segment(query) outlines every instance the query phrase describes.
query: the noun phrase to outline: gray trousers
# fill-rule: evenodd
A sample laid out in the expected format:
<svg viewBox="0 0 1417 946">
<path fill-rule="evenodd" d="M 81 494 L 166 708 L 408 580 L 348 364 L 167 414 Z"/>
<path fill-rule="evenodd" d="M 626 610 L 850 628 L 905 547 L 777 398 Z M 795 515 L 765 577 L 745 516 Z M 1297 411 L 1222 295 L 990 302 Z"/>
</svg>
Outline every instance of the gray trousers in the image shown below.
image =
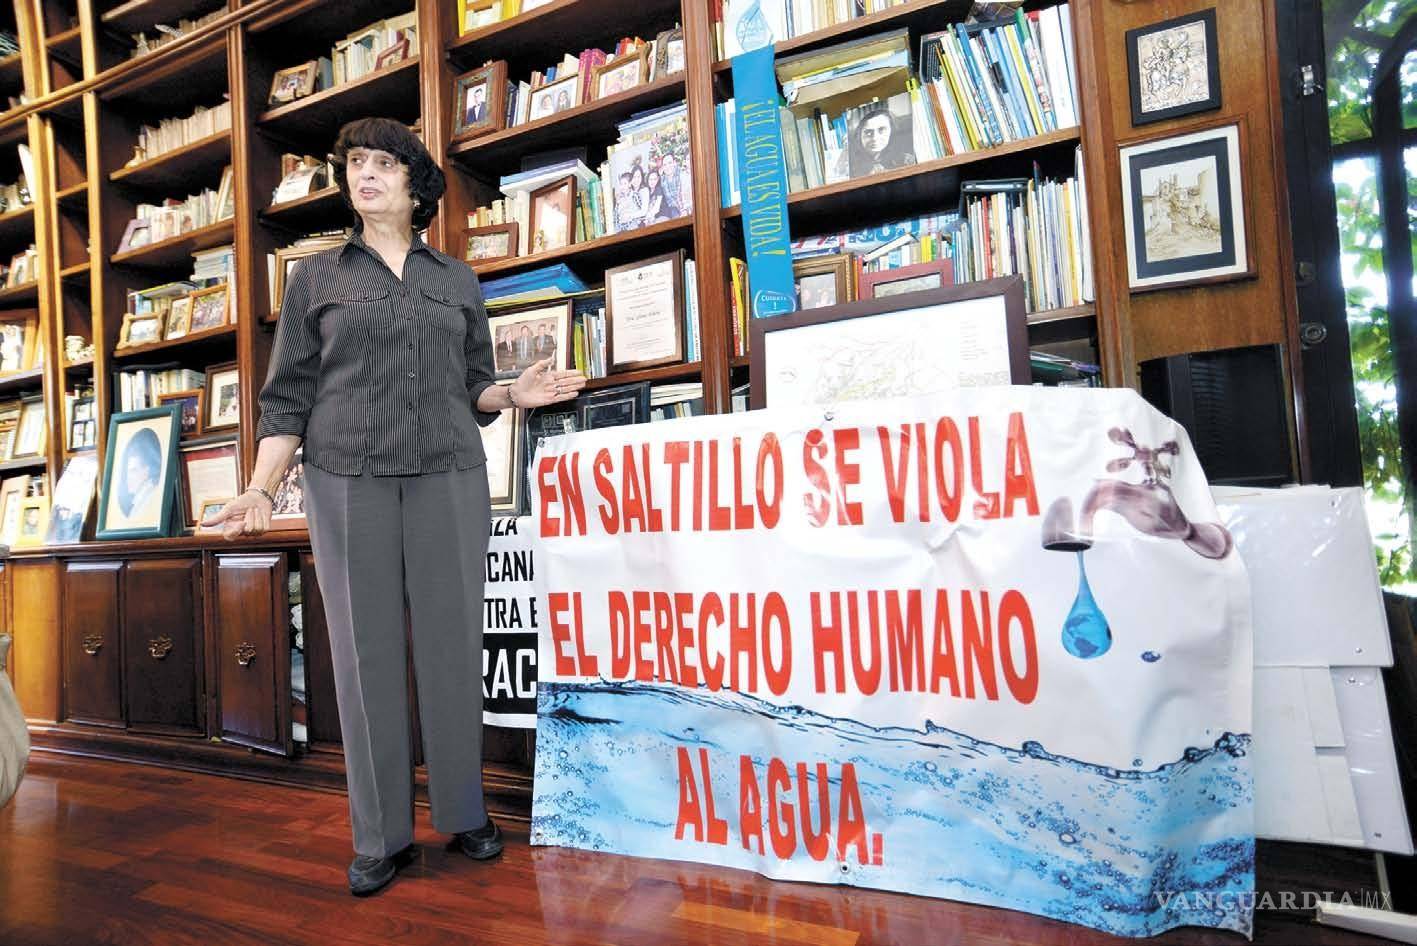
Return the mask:
<svg viewBox="0 0 1417 946">
<path fill-rule="evenodd" d="M 386 858 L 408 846 L 413 838 L 411 727 L 407 693 L 405 601 L 411 622 L 414 669 L 433 823 L 438 832 L 451 833 L 480 828 L 487 822 L 481 775 L 483 589 L 490 516 L 486 467 L 414 476 L 341 476 L 308 465 L 304 465 L 306 513 L 328 626 L 344 752 L 355 853 Z"/>
</svg>

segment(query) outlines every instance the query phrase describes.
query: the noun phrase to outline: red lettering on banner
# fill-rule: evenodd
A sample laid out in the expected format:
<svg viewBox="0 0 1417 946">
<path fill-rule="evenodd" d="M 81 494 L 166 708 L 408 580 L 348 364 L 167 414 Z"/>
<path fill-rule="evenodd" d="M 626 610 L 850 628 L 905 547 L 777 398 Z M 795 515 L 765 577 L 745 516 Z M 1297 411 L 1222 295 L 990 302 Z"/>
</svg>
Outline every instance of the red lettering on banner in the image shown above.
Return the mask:
<svg viewBox="0 0 1417 946">
<path fill-rule="evenodd" d="M 702 515 L 703 483 L 703 445 L 702 441 L 694 441 L 693 446 L 693 530 L 698 531 L 703 529 Z"/>
<path fill-rule="evenodd" d="M 678 771 L 679 801 L 675 835 L 675 840 L 683 840 L 686 828 L 692 828 L 695 842 L 704 840 L 703 818 L 695 776 L 689 754 L 685 747 L 679 746 L 676 751 L 676 756 Z"/>
<path fill-rule="evenodd" d="M 842 766 L 837 835 L 837 861 L 845 861 L 847 848 L 854 845 L 857 850 L 857 859 L 860 864 L 868 864 L 866 824 L 854 764 L 846 761 Z"/>
<path fill-rule="evenodd" d="M 733 527 L 738 530 L 747 530 L 754 528 L 754 505 L 750 502 L 744 502 L 743 495 L 744 482 L 742 456 L 742 438 L 735 436 L 732 441 L 734 490 L 733 517 Z"/>
<path fill-rule="evenodd" d="M 741 843 L 745 850 L 752 850 L 751 841 L 756 840 L 757 853 L 761 855 L 765 853 L 763 836 L 761 796 L 752 759 L 743 754 L 740 758 L 739 817 Z"/>
<path fill-rule="evenodd" d="M 631 672 L 631 645 L 629 605 L 624 593 L 612 590 L 608 595 L 608 607 L 612 665 L 612 676 L 617 679 L 629 679 Z"/>
<path fill-rule="evenodd" d="M 891 689 L 896 692 L 918 690 L 924 691 L 924 656 L 923 633 L 921 622 L 921 598 L 919 589 L 911 589 L 906 592 L 907 598 L 906 614 L 902 617 L 898 593 L 891 592 L 886 599 L 888 648 L 895 656 L 890 665 Z"/>
<path fill-rule="evenodd" d="M 819 762 L 816 766 L 816 778 L 818 807 L 816 820 L 820 827 L 820 831 L 814 831 L 812 827 L 813 820 L 809 790 L 808 772 L 806 763 L 799 762 L 796 767 L 796 773 L 801 819 L 803 845 L 814 860 L 821 861 L 827 857 L 832 826 L 827 765 Z"/>
<path fill-rule="evenodd" d="M 672 441 L 664 443 L 664 460 L 671 468 L 670 530 L 678 531 L 680 527 L 681 487 L 681 477 L 683 465 L 689 461 L 689 447 L 687 442 L 679 441 Z"/>
<path fill-rule="evenodd" d="M 771 592 L 764 598 L 762 629 L 762 650 L 765 678 L 770 692 L 780 696 L 786 693 L 791 680 L 792 660 L 792 640 L 786 603 L 778 592 Z M 774 631 L 778 646 L 773 646 Z M 774 661 L 774 651 L 780 659 Z"/>
<path fill-rule="evenodd" d="M 719 502 L 720 490 L 718 441 L 710 441 L 707 445 L 709 453 L 709 470 L 708 527 L 710 531 L 728 531 L 731 527 L 731 509 Z"/>
<path fill-rule="evenodd" d="M 840 593 L 830 591 L 828 598 L 830 605 L 830 620 L 823 620 L 821 604 L 821 593 L 813 593 L 810 597 L 815 676 L 814 689 L 818 694 L 828 692 L 826 678 L 826 659 L 831 656 L 835 682 L 834 693 L 845 693 L 843 638 Z"/>
<path fill-rule="evenodd" d="M 847 599 L 848 624 L 850 632 L 852 667 L 857 688 L 862 695 L 873 695 L 879 688 L 882 673 L 881 642 L 879 631 L 878 592 L 872 589 L 867 594 L 870 628 L 869 634 L 863 637 L 857 610 L 857 598 L 854 594 Z M 872 653 L 869 665 L 864 661 L 864 654 L 868 649 Z"/>
<path fill-rule="evenodd" d="M 616 493 L 609 475 L 614 467 L 608 449 L 603 448 L 597 451 L 593 461 L 593 476 L 603 501 L 598 511 L 604 530 L 612 536 L 619 531 L 619 516 Z"/>
<path fill-rule="evenodd" d="M 768 529 L 775 528 L 780 520 L 784 483 L 784 468 L 780 444 L 776 434 L 769 432 L 764 435 L 759 445 L 756 469 L 756 493 L 759 513 L 763 526 Z M 772 500 L 768 501 L 765 495 L 765 485 L 768 481 L 768 466 L 771 462 L 771 481 L 773 485 Z"/>
<path fill-rule="evenodd" d="M 930 691 L 936 694 L 940 693 L 940 684 L 943 679 L 948 681 L 951 696 L 958 698 L 960 694 L 958 675 L 954 654 L 948 597 L 943 588 L 936 591 L 936 606 L 934 626 L 934 643 L 932 657 Z"/>
<path fill-rule="evenodd" d="M 887 498 L 893 521 L 897 523 L 905 522 L 905 492 L 909 469 L 909 456 L 911 452 L 910 425 L 901 424 L 897 457 L 893 459 L 891 449 L 891 433 L 888 427 L 878 426 L 877 431 L 880 445 L 886 484 Z"/>
<path fill-rule="evenodd" d="M 839 489 L 837 510 L 839 524 L 862 525 L 862 503 L 850 499 L 848 489 L 860 483 L 860 463 L 848 457 L 860 447 L 860 433 L 858 428 L 839 428 L 834 431 L 834 448 Z"/>
<path fill-rule="evenodd" d="M 710 623 L 714 622 L 720 630 L 724 622 L 724 612 L 719 595 L 712 593 L 707 593 L 699 610 L 698 635 L 698 649 L 701 656 L 701 667 L 703 671 L 705 684 L 708 689 L 715 692 L 722 689 L 725 659 L 721 653 L 710 649 L 708 640 Z M 716 660 L 709 659 L 716 656 Z"/>
<path fill-rule="evenodd" d="M 982 482 L 981 439 L 979 417 L 971 416 L 968 420 L 971 476 L 971 480 L 976 496 L 974 507 L 974 516 L 978 519 L 994 519 L 1000 516 L 999 493 L 985 491 Z"/>
<path fill-rule="evenodd" d="M 663 680 L 679 684 L 680 678 L 674 643 L 674 636 L 676 627 L 670 595 L 665 592 L 655 592 L 653 596 L 655 616 L 656 679 Z"/>
<path fill-rule="evenodd" d="M 832 784 L 827 763 L 797 763 L 793 766 L 777 757 L 767 759 L 765 784 L 759 784 L 757 769 L 750 755 L 740 755 L 739 787 L 740 838 L 744 849 L 764 854 L 764 819 L 773 856 L 784 862 L 798 856 L 800 829 L 801 846 L 812 859 L 824 861 L 832 854 L 833 836 L 837 860 L 845 862 L 852 849 L 859 864 L 881 866 L 884 862 L 884 842 L 881 834 L 869 832 L 854 763 L 842 763 L 837 784 L 837 821 L 832 823 Z M 680 748 L 680 779 L 684 779 L 689 756 Z M 687 824 L 692 827 L 693 807 L 683 804 L 684 791 L 681 786 L 681 811 L 689 811 Z M 814 801 L 811 783 L 816 785 Z M 821 830 L 813 830 L 814 821 Z"/>
<path fill-rule="evenodd" d="M 1037 648 L 1032 617 L 1027 601 L 1020 592 L 1011 589 L 1005 593 L 999 605 L 998 638 L 1001 665 L 1009 691 L 1018 702 L 1025 705 L 1031 703 L 1037 694 L 1038 684 Z M 1014 658 L 1012 628 L 1014 623 L 1018 623 L 1022 641 L 1023 671 L 1019 670 Z"/>
<path fill-rule="evenodd" d="M 934 454 L 936 486 L 941 512 L 947 522 L 957 522 L 962 505 L 964 486 L 964 458 L 958 427 L 951 418 L 941 416 L 936 425 Z M 946 477 L 944 454 L 946 447 L 950 453 L 949 469 L 952 476 Z"/>
<path fill-rule="evenodd" d="M 987 699 L 994 702 L 998 697 L 993 651 L 991 624 L 987 592 L 980 591 L 981 603 L 976 612 L 972 597 L 967 593 L 963 595 L 962 636 L 962 656 L 965 693 L 966 697 L 973 699 L 975 695 L 975 682 L 976 670 Z"/>
<path fill-rule="evenodd" d="M 1010 413 L 1006 451 L 1004 481 L 1004 516 L 1011 516 L 1014 503 L 1022 498 L 1028 515 L 1035 516 L 1040 513 L 1034 484 L 1029 451 L 1023 416 L 1020 412 Z"/>
<path fill-rule="evenodd" d="M 791 790 L 791 779 L 785 764 L 779 758 L 773 758 L 769 761 L 767 781 L 769 812 L 769 829 L 774 853 L 782 860 L 790 859 L 796 848 L 795 826 L 793 818 L 794 810 L 792 805 L 781 796 Z"/>
<path fill-rule="evenodd" d="M 555 668 L 558 676 L 596 676 L 599 671 L 598 658 L 587 651 L 585 644 L 581 593 L 550 592 L 548 596 Z M 570 642 L 573 635 L 576 651 L 574 661 L 564 654 L 563 646 Z M 569 603 L 571 613 L 571 624 L 567 625 L 562 617 Z"/>
<path fill-rule="evenodd" d="M 740 692 L 755 692 L 757 688 L 757 638 L 755 602 L 755 595 L 750 593 L 744 596 L 731 595 L 729 600 L 730 644 L 729 671 L 731 689 Z M 746 603 L 746 617 L 740 620 L 738 603 Z M 746 662 L 746 673 L 740 676 L 739 666 Z"/>
<path fill-rule="evenodd" d="M 804 471 L 816 495 L 809 494 L 804 497 L 807 517 L 812 526 L 824 527 L 830 512 L 831 485 L 825 468 L 820 462 L 826 455 L 827 451 L 822 430 L 813 428 L 805 435 L 803 449 L 803 459 Z"/>
<path fill-rule="evenodd" d="M 688 621 L 693 612 L 693 594 L 684 592 L 674 593 L 674 628 L 678 638 L 678 661 L 681 678 L 677 682 L 686 687 L 697 688 L 699 680 L 696 665 L 689 660 L 695 636 Z"/>
<path fill-rule="evenodd" d="M 622 451 L 621 496 L 624 531 L 628 534 L 634 531 L 645 532 L 647 528 L 639 474 L 635 460 L 633 447 L 629 444 L 624 444 Z M 638 521 L 638 531 L 633 528 Z"/>
<path fill-rule="evenodd" d="M 650 446 L 647 442 L 641 445 L 641 457 L 642 461 L 640 467 L 644 472 L 644 498 L 648 532 L 663 532 L 663 518 L 662 511 L 655 506 L 653 495 L 653 477 L 651 473 Z"/>
<path fill-rule="evenodd" d="M 537 465 L 537 477 L 539 488 L 539 533 L 542 538 L 556 537 L 560 532 L 561 520 L 551 516 L 551 507 L 557 504 L 557 494 L 554 480 L 556 461 L 556 457 L 549 455 L 542 455 Z"/>
<path fill-rule="evenodd" d="M 700 767 L 702 776 L 705 811 L 706 840 L 713 844 L 723 845 L 727 844 L 728 830 L 727 821 L 716 816 L 709 761 L 708 749 L 700 747 L 699 752 Z"/>
<path fill-rule="evenodd" d="M 924 422 L 915 424 L 916 434 L 917 487 L 919 514 L 921 522 L 929 522 L 931 518 L 931 508 L 928 465 L 929 461 L 929 452 L 926 448 L 926 435 Z"/>
<path fill-rule="evenodd" d="M 633 674 L 635 679 L 641 681 L 652 681 L 655 675 L 653 661 L 644 655 L 644 645 L 652 643 L 652 629 L 644 614 L 650 607 L 650 594 L 646 591 L 634 591 L 631 595 Z"/>
</svg>

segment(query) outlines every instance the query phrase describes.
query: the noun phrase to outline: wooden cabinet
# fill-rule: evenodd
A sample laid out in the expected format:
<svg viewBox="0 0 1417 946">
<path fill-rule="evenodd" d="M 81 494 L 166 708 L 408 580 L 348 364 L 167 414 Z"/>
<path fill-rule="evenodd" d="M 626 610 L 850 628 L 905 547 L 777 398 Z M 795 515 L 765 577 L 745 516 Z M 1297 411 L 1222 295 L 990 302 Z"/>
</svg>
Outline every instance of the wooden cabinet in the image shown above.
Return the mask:
<svg viewBox="0 0 1417 946">
<path fill-rule="evenodd" d="M 333 666 L 323 600 L 317 578 L 312 553 L 303 552 L 300 559 L 301 581 L 307 729 L 310 748 L 340 748 L 342 744 Z"/>
<path fill-rule="evenodd" d="M 215 555 L 212 605 L 215 676 L 218 689 L 219 735 L 225 740 L 266 751 L 289 755 L 292 751 L 290 711 L 290 665 L 286 558 L 280 553 Z"/>
<path fill-rule="evenodd" d="M 94 724 L 121 727 L 123 722 L 122 677 L 122 644 L 120 628 L 122 561 L 84 561 L 66 563 L 63 578 L 63 668 L 64 715 L 66 719 Z"/>
<path fill-rule="evenodd" d="M 200 557 L 130 561 L 124 572 L 123 589 L 124 690 L 127 722 L 131 729 L 164 732 L 205 733 L 205 699 L 201 673 L 203 628 Z"/>
</svg>

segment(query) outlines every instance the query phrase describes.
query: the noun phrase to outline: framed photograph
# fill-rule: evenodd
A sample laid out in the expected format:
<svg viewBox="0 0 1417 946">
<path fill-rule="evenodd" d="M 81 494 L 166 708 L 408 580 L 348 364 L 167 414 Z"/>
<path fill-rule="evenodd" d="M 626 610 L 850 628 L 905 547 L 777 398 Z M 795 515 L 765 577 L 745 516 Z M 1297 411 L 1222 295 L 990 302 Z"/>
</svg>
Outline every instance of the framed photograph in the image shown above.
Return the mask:
<svg viewBox="0 0 1417 946">
<path fill-rule="evenodd" d="M 453 139 L 457 140 L 499 130 L 505 127 L 507 86 L 507 62 L 498 60 L 457 77 L 454 89 Z"/>
<path fill-rule="evenodd" d="M 375 61 L 375 70 L 382 69 L 388 66 L 402 62 L 408 59 L 410 54 L 410 38 L 405 36 L 397 42 L 386 48 L 377 55 Z"/>
<path fill-rule="evenodd" d="M 661 121 L 636 134 L 637 142 L 620 145 L 609 157 L 610 180 L 602 185 L 607 189 L 613 186 L 610 202 L 613 213 L 612 225 L 614 232 L 626 232 L 693 214 L 692 166 L 687 119 L 682 115 Z"/>
<path fill-rule="evenodd" d="M 212 497 L 223 498 L 228 501 L 241 493 L 239 456 L 235 439 L 220 442 L 186 445 L 180 447 L 181 474 L 180 481 L 184 520 L 186 528 L 195 528 L 200 521 L 201 502 Z"/>
<path fill-rule="evenodd" d="M 494 344 L 494 360 L 495 378 L 499 381 L 513 381 L 526 369 L 541 359 L 554 356 L 553 369 L 564 370 L 570 366 L 572 301 L 568 300 L 543 304 L 528 309 L 491 315 L 488 321 Z"/>
<path fill-rule="evenodd" d="M 0 424 L 0 462 L 7 461 L 13 458 L 13 449 L 16 430 L 14 423 L 8 424 Z"/>
<path fill-rule="evenodd" d="M 508 410 L 500 412 L 496 421 L 480 430 L 487 459 L 486 469 L 491 499 L 491 508 L 494 513 L 516 513 L 520 510 L 522 465 L 521 456 L 522 410 Z"/>
<path fill-rule="evenodd" d="M 49 497 L 41 495 L 24 498 L 20 503 L 19 526 L 13 546 L 17 548 L 36 547 L 42 545 L 49 524 Z"/>
<path fill-rule="evenodd" d="M 682 26 L 664 31 L 657 35 L 654 45 L 655 58 L 653 76 L 657 79 L 683 71 L 685 67 L 685 55 L 684 34 Z"/>
<path fill-rule="evenodd" d="M 0 485 L 0 544 L 14 545 L 20 524 L 20 507 L 28 492 L 32 477 L 24 474 L 4 480 Z"/>
<path fill-rule="evenodd" d="M 318 67 L 314 60 L 302 64 L 277 71 L 273 79 L 268 104 L 275 105 L 287 103 L 311 94 L 315 91 L 316 76 Z"/>
<path fill-rule="evenodd" d="M 170 405 L 137 411 L 116 413 L 110 417 L 97 523 L 96 539 L 154 538 L 171 534 L 174 510 L 177 447 L 180 436 L 180 419 L 178 406 Z"/>
<path fill-rule="evenodd" d="M 138 315 L 126 313 L 120 329 L 120 336 L 116 349 L 122 349 L 161 341 L 164 319 L 161 314 L 146 314 Z"/>
<path fill-rule="evenodd" d="M 518 224 L 514 222 L 465 229 L 465 260 L 470 263 L 489 262 L 516 257 L 518 248 Z"/>
<path fill-rule="evenodd" d="M 1211 8 L 1128 31 L 1126 37 L 1132 122 L 1136 126 L 1194 113 L 1218 109 L 1222 105 L 1218 53 L 1216 9 Z"/>
<path fill-rule="evenodd" d="M 819 308 L 853 301 L 855 297 L 853 282 L 854 276 L 854 257 L 850 254 L 830 254 L 810 257 L 794 261 L 793 268 L 797 306 L 798 310 Z"/>
<path fill-rule="evenodd" d="M 650 409 L 650 382 L 640 382 L 635 384 L 613 387 L 582 395 L 577 402 L 578 413 L 577 422 L 581 430 L 587 430 L 649 422 Z"/>
<path fill-rule="evenodd" d="M 842 155 L 846 163 L 844 175 L 838 163 L 834 180 L 853 179 L 897 168 L 912 166 L 918 162 L 913 149 L 913 121 L 908 94 L 892 96 L 889 100 L 851 110 L 846 117 L 849 130 L 847 146 Z"/>
<path fill-rule="evenodd" d="M 86 453 L 74 457 L 68 461 L 53 491 L 49 524 L 44 540 L 45 545 L 71 544 L 81 541 L 93 502 L 98 473 L 98 459 L 95 453 Z"/>
<path fill-rule="evenodd" d="M 966 387 L 1032 383 L 1022 276 L 1013 276 L 751 320 L 751 406 L 755 409 L 772 405 L 826 405 L 855 399 L 929 394 Z"/>
<path fill-rule="evenodd" d="M 84 450 L 96 446 L 96 426 L 94 398 L 90 396 L 76 399 L 73 403 L 69 424 L 68 439 L 68 448 L 72 451 Z"/>
<path fill-rule="evenodd" d="M 683 362 L 685 355 L 684 328 L 684 251 L 679 250 L 642 261 L 607 269 L 605 275 L 607 362 L 609 373 Z"/>
<path fill-rule="evenodd" d="M 205 396 L 206 400 L 203 430 L 209 432 L 237 427 L 240 421 L 239 378 L 236 362 L 209 367 L 206 374 Z"/>
<path fill-rule="evenodd" d="M 195 518 L 194 531 L 200 533 L 221 531 L 222 526 L 206 527 L 200 525 L 203 521 L 212 516 L 219 514 L 234 497 L 229 496 L 216 498 L 204 498 L 197 501 L 195 505 L 197 510 Z"/>
<path fill-rule="evenodd" d="M 227 324 L 228 320 L 229 286 L 225 283 L 193 291 L 188 297 L 191 301 L 190 330 L 192 334 L 213 329 Z"/>
<path fill-rule="evenodd" d="M 573 404 L 530 409 L 524 412 L 521 480 L 524 500 L 528 502 L 531 492 L 532 461 L 544 441 L 551 437 L 579 430 L 578 411 Z"/>
<path fill-rule="evenodd" d="M 280 483 L 273 493 L 274 499 L 271 518 L 271 531 L 287 531 L 305 529 L 307 525 L 303 500 L 303 445 L 297 450 Z"/>
<path fill-rule="evenodd" d="M 13 255 L 6 278 L 6 285 L 11 287 L 20 285 L 31 281 L 34 277 L 30 270 L 30 255 L 27 251 Z"/>
<path fill-rule="evenodd" d="M 503 0 L 460 0 L 461 20 L 460 35 L 464 35 L 474 30 L 495 24 L 500 21 L 503 4 Z"/>
<path fill-rule="evenodd" d="M 529 112 L 529 121 L 544 119 L 578 106 L 580 102 L 581 78 L 580 74 L 574 74 L 531 90 Z"/>
<path fill-rule="evenodd" d="M 189 390 L 163 393 L 158 396 L 159 405 L 174 403 L 179 405 L 181 435 L 184 439 L 200 435 L 204 401 L 204 389 L 198 388 Z"/>
<path fill-rule="evenodd" d="M 192 299 L 190 294 L 173 299 L 167 313 L 163 337 L 168 340 L 184 337 L 191 331 Z"/>
<path fill-rule="evenodd" d="M 36 396 L 22 401 L 11 454 L 13 459 L 39 456 L 44 451 L 47 430 L 45 406 L 42 397 Z"/>
<path fill-rule="evenodd" d="M 609 97 L 632 89 L 648 81 L 650 45 L 642 45 L 635 50 L 593 68 L 591 82 L 592 98 L 597 100 Z"/>
<path fill-rule="evenodd" d="M 954 284 L 952 262 L 946 258 L 931 261 L 861 274 L 858 297 L 862 299 L 878 299 L 907 293 L 939 288 Z"/>
<path fill-rule="evenodd" d="M 32 314 L 17 316 L 10 313 L 0 313 L 0 374 L 22 371 L 35 367 L 35 358 L 38 339 L 38 317 Z"/>
<path fill-rule="evenodd" d="M 1233 122 L 1206 130 L 1123 145 L 1119 148 L 1129 287 L 1134 291 L 1247 277 L 1253 274 L 1243 191 L 1244 151 L 1240 124 Z"/>
<path fill-rule="evenodd" d="M 559 249 L 571 244 L 575 237 L 575 209 L 576 177 L 568 176 L 562 179 L 532 191 L 530 197 L 529 226 L 532 232 L 528 250 L 533 254 Z"/>
</svg>

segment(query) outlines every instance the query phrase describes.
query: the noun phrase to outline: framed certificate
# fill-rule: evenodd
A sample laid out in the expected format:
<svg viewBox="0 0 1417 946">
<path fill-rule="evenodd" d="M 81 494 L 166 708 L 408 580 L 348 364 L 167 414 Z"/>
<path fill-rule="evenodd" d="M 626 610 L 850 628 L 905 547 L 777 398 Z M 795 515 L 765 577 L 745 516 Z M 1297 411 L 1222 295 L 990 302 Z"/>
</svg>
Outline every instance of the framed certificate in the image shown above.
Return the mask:
<svg viewBox="0 0 1417 946">
<path fill-rule="evenodd" d="M 605 272 L 607 357 L 609 373 L 676 363 L 684 361 L 684 250 L 679 250 L 635 263 L 609 269 Z"/>
</svg>

